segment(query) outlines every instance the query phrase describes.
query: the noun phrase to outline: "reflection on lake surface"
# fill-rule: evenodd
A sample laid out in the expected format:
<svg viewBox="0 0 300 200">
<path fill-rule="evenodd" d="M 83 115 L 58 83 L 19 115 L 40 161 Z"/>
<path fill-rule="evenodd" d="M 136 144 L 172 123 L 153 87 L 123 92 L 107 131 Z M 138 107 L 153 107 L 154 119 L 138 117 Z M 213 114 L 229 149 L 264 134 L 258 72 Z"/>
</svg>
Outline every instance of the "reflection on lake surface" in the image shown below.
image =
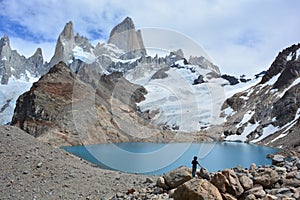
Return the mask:
<svg viewBox="0 0 300 200">
<path fill-rule="evenodd" d="M 82 158 L 98 165 L 103 168 L 116 170 L 133 173 L 162 174 L 183 165 L 191 168 L 191 162 L 194 156 L 198 156 L 198 161 L 211 172 L 233 167 L 240 166 L 247 168 L 253 163 L 260 165 L 267 165 L 271 164 L 271 160 L 266 158 L 267 154 L 275 153 L 277 150 L 272 148 L 243 143 L 231 142 L 219 142 L 215 143 L 114 143 L 82 146 L 64 147 L 65 150 Z"/>
</svg>

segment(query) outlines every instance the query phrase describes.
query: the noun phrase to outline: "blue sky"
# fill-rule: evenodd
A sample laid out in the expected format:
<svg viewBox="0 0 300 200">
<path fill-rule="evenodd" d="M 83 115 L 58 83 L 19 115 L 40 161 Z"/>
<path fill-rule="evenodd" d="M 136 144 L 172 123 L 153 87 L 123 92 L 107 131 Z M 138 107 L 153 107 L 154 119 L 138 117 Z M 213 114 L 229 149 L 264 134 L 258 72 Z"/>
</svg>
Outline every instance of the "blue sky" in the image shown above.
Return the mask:
<svg viewBox="0 0 300 200">
<path fill-rule="evenodd" d="M 13 49 L 26 56 L 31 56 L 38 47 L 42 47 L 44 56 L 48 60 L 52 57 L 57 37 L 67 22 L 73 20 L 75 32 L 87 37 L 95 44 L 99 41 L 105 41 L 113 27 L 128 15 L 133 19 L 137 28 L 145 28 L 152 27 L 176 31 L 190 38 L 200 45 L 212 59 L 214 63 L 220 67 L 221 72 L 237 75 L 243 74 L 252 75 L 268 68 L 280 50 L 300 41 L 300 1 L 296 0 L 198 0 L 175 1 L 147 0 L 142 1 L 134 0 L 123 1 L 119 0 L 90 0 L 86 1 L 72 0 L 32 0 L 28 1 L 18 0 L 0 0 L 0 37 L 8 34 Z"/>
</svg>

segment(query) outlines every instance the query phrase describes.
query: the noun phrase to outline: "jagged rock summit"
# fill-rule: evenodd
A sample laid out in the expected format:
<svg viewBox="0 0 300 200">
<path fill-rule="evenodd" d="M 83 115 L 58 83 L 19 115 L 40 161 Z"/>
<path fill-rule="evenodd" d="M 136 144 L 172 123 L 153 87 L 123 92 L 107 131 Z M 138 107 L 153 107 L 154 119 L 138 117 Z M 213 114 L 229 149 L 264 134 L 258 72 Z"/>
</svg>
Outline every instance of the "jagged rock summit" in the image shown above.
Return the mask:
<svg viewBox="0 0 300 200">
<path fill-rule="evenodd" d="M 75 46 L 75 42 L 73 25 L 72 20 L 65 25 L 65 26 L 63 30 L 60 34 L 57 40 L 54 56 L 52 58 L 50 62 L 50 66 L 52 67 L 53 66 L 59 62 L 62 61 L 66 63 L 73 59 L 72 50 L 73 50 Z"/>
<path fill-rule="evenodd" d="M 108 42 L 109 43 L 116 45 L 116 46 L 124 51 L 126 56 L 124 57 L 123 55 L 123 58 L 130 59 L 147 55 L 146 50 L 143 42 L 142 35 L 140 30 L 136 30 L 133 21 L 130 17 L 126 17 L 122 22 L 113 28 L 110 34 Z"/>
<path fill-rule="evenodd" d="M 33 55 L 32 57 L 26 58 L 20 55 L 16 50 L 12 50 L 10 45 L 10 41 L 8 36 L 4 36 L 4 37 L 0 39 L 0 80 L 1 84 L 7 84 L 9 81 L 9 79 L 23 79 L 28 81 L 32 77 L 38 77 L 47 72 L 48 68 L 44 66 L 44 62 L 42 52 L 42 51 L 39 47 Z"/>
</svg>

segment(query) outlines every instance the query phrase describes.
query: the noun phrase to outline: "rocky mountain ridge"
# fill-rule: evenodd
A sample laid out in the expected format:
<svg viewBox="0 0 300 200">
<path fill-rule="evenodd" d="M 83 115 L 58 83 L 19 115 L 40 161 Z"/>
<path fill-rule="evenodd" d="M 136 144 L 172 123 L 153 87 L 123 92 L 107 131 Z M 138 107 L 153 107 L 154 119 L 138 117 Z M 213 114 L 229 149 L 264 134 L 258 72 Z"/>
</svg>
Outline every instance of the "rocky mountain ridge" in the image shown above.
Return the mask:
<svg viewBox="0 0 300 200">
<path fill-rule="evenodd" d="M 93 73 L 87 68 L 81 70 L 78 76 L 73 72 L 62 62 L 53 67 L 46 75 L 42 76 L 38 82 L 34 83 L 30 90 L 19 97 L 13 118 L 11 124 L 19 127 L 34 136 L 38 137 L 44 141 L 58 146 L 67 145 L 75 145 L 110 142 L 121 142 L 129 140 L 128 136 L 122 134 L 118 124 L 112 116 L 112 111 L 110 105 L 110 100 L 118 102 L 113 111 L 116 113 L 121 109 L 125 109 L 127 113 L 122 119 L 128 121 L 136 121 L 137 116 L 134 112 L 134 101 L 139 101 L 139 98 L 143 98 L 143 92 L 146 92 L 140 86 L 136 86 L 128 82 L 118 74 L 114 73 L 110 75 L 94 77 L 90 75 Z M 111 97 L 112 90 L 118 82 L 122 82 L 123 90 L 119 91 L 118 95 Z M 129 105 L 122 103 L 122 98 L 126 98 L 126 91 L 132 91 L 131 96 L 133 103 Z"/>
<path fill-rule="evenodd" d="M 227 99 L 223 106 L 224 114 L 227 121 L 225 124 L 225 137 L 229 140 L 240 140 L 248 142 L 253 142 L 286 149 L 287 148 L 291 149 L 300 145 L 299 136 L 300 98 L 299 88 L 300 90 L 300 43 L 287 48 L 280 52 L 259 83 L 245 91 L 238 93 Z"/>
<path fill-rule="evenodd" d="M 38 77 L 44 74 L 48 71 L 48 67 L 44 65 L 43 54 L 42 56 L 42 51 L 39 47 L 36 51 L 31 57 L 27 58 L 18 54 L 17 50 L 12 50 L 10 46 L 10 42 L 8 36 L 4 36 L 4 37 L 0 39 L 0 78 L 1 84 L 7 84 L 10 78 L 16 79 L 20 79 L 22 78 L 28 81 L 31 75 L 33 77 Z"/>
</svg>

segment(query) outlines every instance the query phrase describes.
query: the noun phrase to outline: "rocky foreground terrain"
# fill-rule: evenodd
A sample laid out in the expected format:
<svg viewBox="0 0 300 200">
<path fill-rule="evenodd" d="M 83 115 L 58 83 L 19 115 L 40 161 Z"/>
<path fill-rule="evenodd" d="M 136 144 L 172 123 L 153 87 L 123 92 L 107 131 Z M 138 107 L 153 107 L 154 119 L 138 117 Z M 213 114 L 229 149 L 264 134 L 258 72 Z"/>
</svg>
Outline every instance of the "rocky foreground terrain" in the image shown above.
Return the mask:
<svg viewBox="0 0 300 200">
<path fill-rule="evenodd" d="M 60 149 L 51 147 L 50 145 L 42 142 L 33 137 L 16 127 L 10 126 L 0 126 L 0 156 L 1 162 L 0 183 L 1 187 L 0 192 L 0 199 L 93 199 L 110 199 L 119 194 L 126 194 L 130 188 L 139 191 L 146 188 L 154 181 L 154 177 L 120 173 L 115 171 L 111 171 L 100 169 L 90 164 L 75 157 Z"/>
<path fill-rule="evenodd" d="M 173 199 L 178 200 L 191 199 L 224 199 L 228 200 L 241 199 L 262 199 L 266 200 L 285 199 L 300 199 L 300 159 L 296 157 L 291 157 L 288 162 L 284 160 L 284 156 L 276 155 L 273 158 L 273 166 L 257 166 L 253 163 L 248 170 L 237 167 L 233 169 L 225 169 L 222 171 L 214 173 L 210 173 L 205 170 L 200 170 L 196 178 L 191 178 L 191 170 L 185 167 L 180 167 L 160 177 L 130 174 L 106 170 L 98 168 L 62 150 L 40 141 L 16 127 L 10 126 L 0 126 L 0 154 L 1 162 L 0 199 L 121 199 Z M 300 148 L 294 150 L 300 152 Z"/>
</svg>

